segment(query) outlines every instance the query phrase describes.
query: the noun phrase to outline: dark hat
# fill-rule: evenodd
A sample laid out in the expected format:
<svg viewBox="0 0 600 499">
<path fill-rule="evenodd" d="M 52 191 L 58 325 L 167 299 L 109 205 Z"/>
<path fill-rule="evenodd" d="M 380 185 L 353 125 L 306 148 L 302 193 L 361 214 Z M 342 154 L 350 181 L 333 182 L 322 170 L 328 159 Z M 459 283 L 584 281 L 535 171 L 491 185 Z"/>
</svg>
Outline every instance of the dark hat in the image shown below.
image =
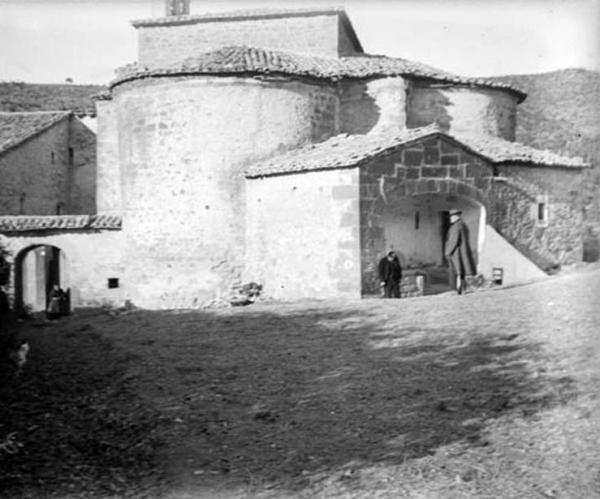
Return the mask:
<svg viewBox="0 0 600 499">
<path fill-rule="evenodd" d="M 452 209 L 449 211 L 449 215 L 459 215 L 463 212 L 457 209 Z"/>
</svg>

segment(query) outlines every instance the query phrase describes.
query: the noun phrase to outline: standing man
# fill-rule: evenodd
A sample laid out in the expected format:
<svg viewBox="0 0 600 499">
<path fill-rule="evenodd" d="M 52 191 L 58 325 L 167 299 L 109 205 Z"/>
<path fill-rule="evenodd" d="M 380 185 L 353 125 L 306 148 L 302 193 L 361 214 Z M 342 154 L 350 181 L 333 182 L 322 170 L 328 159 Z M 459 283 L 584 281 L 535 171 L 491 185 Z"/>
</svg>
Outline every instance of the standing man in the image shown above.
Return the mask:
<svg viewBox="0 0 600 499">
<path fill-rule="evenodd" d="M 449 265 L 449 282 L 451 287 L 456 290 L 458 294 L 462 294 L 466 289 L 465 276 L 475 275 L 475 266 L 469 242 L 469 234 L 468 229 L 461 219 L 461 211 L 457 210 L 450 210 L 450 226 L 447 233 L 444 252 Z"/>
<path fill-rule="evenodd" d="M 384 289 L 384 298 L 400 298 L 400 283 L 402 276 L 402 269 L 398 258 L 394 251 L 390 251 L 387 255 L 380 260 L 378 270 L 379 268 L 379 274 L 381 285 Z"/>
</svg>

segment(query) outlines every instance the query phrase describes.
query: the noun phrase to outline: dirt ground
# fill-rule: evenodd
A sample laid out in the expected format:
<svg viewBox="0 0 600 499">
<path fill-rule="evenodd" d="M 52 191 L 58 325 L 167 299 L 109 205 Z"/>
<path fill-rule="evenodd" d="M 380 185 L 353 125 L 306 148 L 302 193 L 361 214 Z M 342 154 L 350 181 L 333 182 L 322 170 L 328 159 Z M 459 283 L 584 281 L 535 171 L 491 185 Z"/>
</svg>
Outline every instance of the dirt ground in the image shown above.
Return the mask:
<svg viewBox="0 0 600 499">
<path fill-rule="evenodd" d="M 13 433 L 15 454 L 0 451 L 0 497 L 57 497 L 264 498 L 476 498 L 600 498 L 600 269 L 587 269 L 521 287 L 456 296 L 451 294 L 398 300 L 314 301 L 289 304 L 261 303 L 247 307 L 207 311 L 170 312 L 83 310 L 53 323 L 33 319 L 21 324 L 20 335 L 31 340 L 30 360 L 19 379 L 3 379 L 0 389 L 0 443 Z"/>
</svg>

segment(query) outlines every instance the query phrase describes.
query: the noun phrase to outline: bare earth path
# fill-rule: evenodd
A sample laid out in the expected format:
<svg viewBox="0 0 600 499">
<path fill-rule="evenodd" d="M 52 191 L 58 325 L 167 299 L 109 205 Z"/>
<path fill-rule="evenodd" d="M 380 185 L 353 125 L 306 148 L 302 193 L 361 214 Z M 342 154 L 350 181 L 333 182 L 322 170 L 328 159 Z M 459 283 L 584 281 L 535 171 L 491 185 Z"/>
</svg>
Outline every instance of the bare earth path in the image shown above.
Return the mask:
<svg viewBox="0 0 600 499">
<path fill-rule="evenodd" d="M 555 277 L 532 285 L 463 296 L 448 295 L 400 300 L 267 304 L 217 311 L 156 312 L 138 311 L 123 314 L 86 310 L 52 325 L 25 323 L 22 333 L 32 338 L 31 364 L 15 386 L 2 388 L 1 432 L 16 431 L 24 446 L 17 456 L 0 456 L 5 475 L 0 480 L 9 497 L 169 497 L 383 497 L 600 498 L 600 269 Z"/>
</svg>

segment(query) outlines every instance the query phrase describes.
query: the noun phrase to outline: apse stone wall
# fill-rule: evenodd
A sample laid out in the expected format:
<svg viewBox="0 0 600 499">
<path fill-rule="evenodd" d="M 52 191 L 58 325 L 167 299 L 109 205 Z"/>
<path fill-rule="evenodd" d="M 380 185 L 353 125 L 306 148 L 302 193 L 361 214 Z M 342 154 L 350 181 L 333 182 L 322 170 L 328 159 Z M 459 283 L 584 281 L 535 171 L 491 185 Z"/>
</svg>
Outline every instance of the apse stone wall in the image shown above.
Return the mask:
<svg viewBox="0 0 600 499">
<path fill-rule="evenodd" d="M 264 285 L 264 295 L 271 298 L 286 299 L 340 297 L 360 297 L 360 256 L 359 251 L 358 168 L 273 176 L 247 180 L 246 269 L 244 273 L 244 282 L 254 281 Z"/>
<path fill-rule="evenodd" d="M 473 88 L 446 85 L 442 86 L 424 86 L 412 84 L 408 93 L 407 114 L 407 127 L 414 128 L 436 123 L 445 131 L 459 133 L 489 134 L 511 141 L 515 141 L 516 114 L 517 98 L 507 92 L 500 90 Z"/>
<path fill-rule="evenodd" d="M 340 84 L 340 92 L 339 123 L 340 133 L 359 134 L 374 133 L 385 130 L 401 131 L 406 128 L 407 117 L 406 112 L 406 81 L 401 77 L 389 77 L 387 78 L 379 78 L 366 81 L 345 81 Z"/>
<path fill-rule="evenodd" d="M 125 239 L 126 281 L 137 286 L 132 301 L 141 307 L 162 308 L 179 308 L 203 306 L 228 295 L 232 286 L 240 281 L 243 262 L 245 207 L 243 170 L 248 164 L 286 149 L 325 139 L 335 132 L 337 100 L 333 91 L 326 87 L 288 81 L 261 82 L 252 79 L 199 77 L 195 78 L 168 78 L 138 81 L 116 87 L 114 95 L 119 133 L 119 157 L 123 203 L 123 230 Z"/>
</svg>

